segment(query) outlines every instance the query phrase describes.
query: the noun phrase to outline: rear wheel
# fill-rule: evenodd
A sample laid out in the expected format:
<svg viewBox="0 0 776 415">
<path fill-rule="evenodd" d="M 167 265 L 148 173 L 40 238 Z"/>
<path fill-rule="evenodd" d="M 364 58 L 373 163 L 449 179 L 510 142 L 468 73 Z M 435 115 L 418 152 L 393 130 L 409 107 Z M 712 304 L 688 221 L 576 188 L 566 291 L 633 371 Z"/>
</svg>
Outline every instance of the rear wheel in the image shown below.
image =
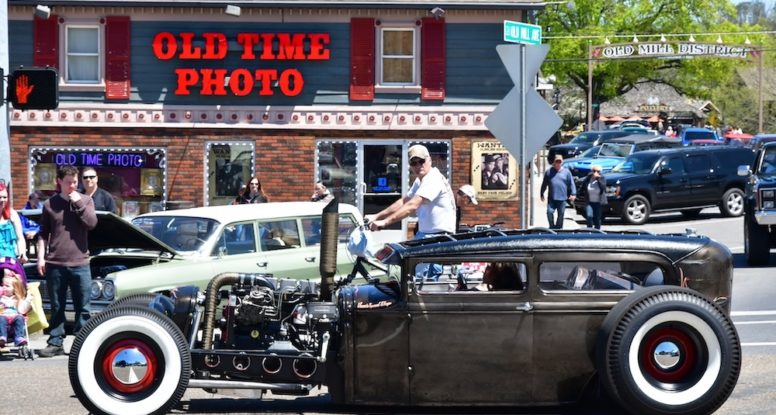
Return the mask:
<svg viewBox="0 0 776 415">
<path fill-rule="evenodd" d="M 748 214 L 744 219 L 744 246 L 746 262 L 750 265 L 766 265 L 769 263 L 770 249 L 770 241 L 768 227 L 758 225 L 754 219 Z"/>
<path fill-rule="evenodd" d="M 191 359 L 184 336 L 178 328 L 170 319 L 151 309 L 131 305 L 108 309 L 90 319 L 77 335 L 70 352 L 68 366 L 71 385 L 81 404 L 93 414 L 121 414 L 136 413 L 149 414 L 166 413 L 179 402 L 187 387 L 191 369 Z"/>
<path fill-rule="evenodd" d="M 725 192 L 720 203 L 720 210 L 723 216 L 730 217 L 734 217 L 741 216 L 744 211 L 744 195 L 743 191 L 737 188 L 731 188 Z"/>
<path fill-rule="evenodd" d="M 621 215 L 622 218 L 626 223 L 634 225 L 641 225 L 647 222 L 650 215 L 651 209 L 649 201 L 643 195 L 633 195 L 626 200 L 623 206 L 623 211 Z"/>
<path fill-rule="evenodd" d="M 721 309 L 699 294 L 686 288 L 661 286 L 645 288 L 624 299 L 613 308 L 602 324 L 595 352 L 597 369 L 604 389 L 619 402 L 623 408 L 635 414 L 658 414 L 691 415 L 712 413 L 726 401 L 736 384 L 741 369 L 741 349 L 739 339 L 731 320 Z"/>
</svg>

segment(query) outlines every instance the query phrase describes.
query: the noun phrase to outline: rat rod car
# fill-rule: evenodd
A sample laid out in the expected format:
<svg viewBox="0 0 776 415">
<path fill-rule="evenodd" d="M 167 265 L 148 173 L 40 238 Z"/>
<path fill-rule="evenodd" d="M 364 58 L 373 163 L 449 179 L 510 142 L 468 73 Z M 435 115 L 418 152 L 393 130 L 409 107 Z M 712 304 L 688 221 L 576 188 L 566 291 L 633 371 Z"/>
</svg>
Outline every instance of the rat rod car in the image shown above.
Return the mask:
<svg viewBox="0 0 776 415">
<path fill-rule="evenodd" d="M 645 232 L 555 231 L 547 229 L 483 231 L 387 244 L 375 256 L 385 269 L 380 280 L 361 273 L 368 281 L 359 285 L 352 283 L 363 263 L 359 260 L 350 276 L 335 281 L 337 215 L 333 203 L 323 211 L 320 282 L 277 278 L 266 274 L 221 273 L 213 278 L 203 293 L 195 287 L 181 287 L 168 296 L 147 293 L 121 300 L 90 320 L 77 335 L 69 355 L 69 377 L 77 398 L 92 413 L 163 413 L 177 404 L 187 388 L 220 389 L 249 389 L 276 394 L 307 395 L 314 387 L 326 386 L 333 402 L 363 405 L 437 406 L 528 406 L 599 402 L 603 397 L 635 414 L 707 414 L 722 406 L 735 387 L 741 366 L 741 345 L 729 315 L 733 273 L 731 251 L 713 240 L 690 233 L 658 235 Z M 445 273 L 435 281 L 420 279 L 418 271 L 431 264 L 442 264 Z"/>
</svg>

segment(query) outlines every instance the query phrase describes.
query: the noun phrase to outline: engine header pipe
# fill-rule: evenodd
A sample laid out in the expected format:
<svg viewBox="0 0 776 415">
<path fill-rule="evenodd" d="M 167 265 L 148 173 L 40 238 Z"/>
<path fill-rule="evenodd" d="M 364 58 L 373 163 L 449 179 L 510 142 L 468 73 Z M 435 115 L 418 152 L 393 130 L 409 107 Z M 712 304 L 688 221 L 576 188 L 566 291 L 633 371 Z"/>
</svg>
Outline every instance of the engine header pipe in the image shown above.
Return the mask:
<svg viewBox="0 0 776 415">
<path fill-rule="evenodd" d="M 319 269 L 321 277 L 320 298 L 321 301 L 331 301 L 333 288 L 335 284 L 334 280 L 334 276 L 336 272 L 337 260 L 338 228 L 339 228 L 338 201 L 335 197 L 325 206 L 322 213 L 321 228 L 320 261 Z"/>
</svg>

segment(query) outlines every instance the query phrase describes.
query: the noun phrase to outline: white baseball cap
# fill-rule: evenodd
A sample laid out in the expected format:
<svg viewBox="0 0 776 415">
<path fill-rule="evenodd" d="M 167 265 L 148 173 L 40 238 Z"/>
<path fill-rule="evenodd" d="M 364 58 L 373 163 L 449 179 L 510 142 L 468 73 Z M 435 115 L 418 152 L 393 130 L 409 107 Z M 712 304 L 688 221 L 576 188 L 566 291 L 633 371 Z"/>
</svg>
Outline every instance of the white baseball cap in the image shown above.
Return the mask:
<svg viewBox="0 0 776 415">
<path fill-rule="evenodd" d="M 461 186 L 458 191 L 469 198 L 473 205 L 478 205 L 478 202 L 476 198 L 476 193 L 474 187 L 471 185 L 467 184 L 462 186 Z"/>
</svg>

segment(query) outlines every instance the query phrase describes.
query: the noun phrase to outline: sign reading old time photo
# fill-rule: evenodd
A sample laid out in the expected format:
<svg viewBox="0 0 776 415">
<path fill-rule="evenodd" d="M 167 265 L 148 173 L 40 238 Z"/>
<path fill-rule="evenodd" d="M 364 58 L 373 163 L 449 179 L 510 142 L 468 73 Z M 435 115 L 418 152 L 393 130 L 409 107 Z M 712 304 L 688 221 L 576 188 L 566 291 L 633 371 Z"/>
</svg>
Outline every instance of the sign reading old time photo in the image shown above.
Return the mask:
<svg viewBox="0 0 776 415">
<path fill-rule="evenodd" d="M 472 145 L 472 152 L 471 161 L 472 165 L 471 178 L 471 183 L 477 191 L 477 199 L 495 201 L 516 199 L 518 194 L 517 163 L 504 146 L 499 141 L 474 141 Z"/>
</svg>

